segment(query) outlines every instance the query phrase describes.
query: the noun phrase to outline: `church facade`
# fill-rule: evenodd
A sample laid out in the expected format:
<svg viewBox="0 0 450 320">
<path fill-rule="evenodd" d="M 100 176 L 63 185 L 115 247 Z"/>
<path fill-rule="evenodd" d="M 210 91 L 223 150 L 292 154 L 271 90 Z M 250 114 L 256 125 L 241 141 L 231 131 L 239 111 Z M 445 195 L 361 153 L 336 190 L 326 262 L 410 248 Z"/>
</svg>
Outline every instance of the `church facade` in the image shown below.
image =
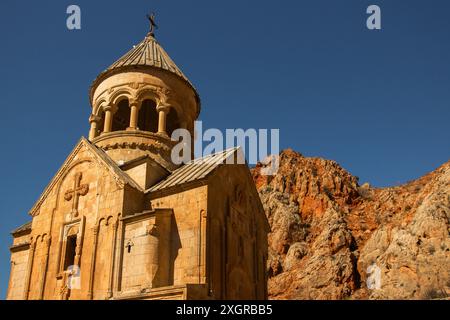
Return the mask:
<svg viewBox="0 0 450 320">
<path fill-rule="evenodd" d="M 29 212 L 33 220 L 14 230 L 11 250 L 11 268 L 7 299 L 210 299 L 267 299 L 267 281 L 266 272 L 268 223 L 247 164 L 228 164 L 228 159 L 238 157 L 240 149 L 233 148 L 179 165 L 172 161 L 171 152 L 176 143 L 169 137 L 176 128 L 184 128 L 194 135 L 194 122 L 200 114 L 200 100 L 195 88 L 155 39 L 153 32 L 149 32 L 143 40 L 96 78 L 90 89 L 91 114 L 89 120 L 91 125 L 88 139 L 82 137 Z"/>
</svg>

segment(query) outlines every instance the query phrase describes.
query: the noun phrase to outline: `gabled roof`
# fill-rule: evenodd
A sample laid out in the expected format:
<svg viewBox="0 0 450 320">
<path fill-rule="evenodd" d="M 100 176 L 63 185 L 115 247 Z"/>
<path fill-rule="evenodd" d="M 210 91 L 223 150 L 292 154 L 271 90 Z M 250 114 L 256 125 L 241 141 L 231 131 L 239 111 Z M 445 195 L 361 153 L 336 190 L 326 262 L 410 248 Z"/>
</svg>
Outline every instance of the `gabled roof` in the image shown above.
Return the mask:
<svg viewBox="0 0 450 320">
<path fill-rule="evenodd" d="M 42 203 L 51 191 L 53 187 L 65 173 L 67 166 L 75 156 L 82 146 L 87 147 L 99 160 L 103 162 L 108 169 L 117 177 L 119 181 L 136 189 L 140 191 L 144 191 L 139 185 L 124 172 L 120 169 L 116 163 L 101 149 L 97 147 L 85 138 L 81 137 L 79 141 L 73 150 L 70 154 L 66 159 L 63 164 L 47 186 L 44 191 L 29 212 L 30 215 L 34 216 Z"/>
<path fill-rule="evenodd" d="M 222 164 L 225 163 L 228 158 L 234 157 L 237 152 L 238 159 L 243 156 L 239 147 L 234 147 L 217 153 L 193 160 L 183 165 L 171 173 L 168 177 L 147 190 L 146 192 L 154 192 L 197 180 L 203 179 L 215 169 Z"/>
</svg>

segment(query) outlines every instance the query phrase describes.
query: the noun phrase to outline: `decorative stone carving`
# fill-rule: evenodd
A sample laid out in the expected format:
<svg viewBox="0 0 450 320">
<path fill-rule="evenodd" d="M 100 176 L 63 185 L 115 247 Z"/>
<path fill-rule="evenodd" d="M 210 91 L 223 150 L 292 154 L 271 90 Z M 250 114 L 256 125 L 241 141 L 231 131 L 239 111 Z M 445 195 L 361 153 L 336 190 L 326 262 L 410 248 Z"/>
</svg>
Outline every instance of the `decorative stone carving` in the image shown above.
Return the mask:
<svg viewBox="0 0 450 320">
<path fill-rule="evenodd" d="M 81 196 L 85 196 L 88 192 L 89 188 L 89 184 L 81 184 L 82 177 L 82 173 L 80 172 L 76 174 L 75 173 L 73 189 L 71 189 L 65 192 L 64 197 L 65 200 L 68 201 L 72 200 L 72 208 L 71 213 L 72 217 L 77 217 L 78 215 L 78 211 L 79 197 Z"/>
</svg>

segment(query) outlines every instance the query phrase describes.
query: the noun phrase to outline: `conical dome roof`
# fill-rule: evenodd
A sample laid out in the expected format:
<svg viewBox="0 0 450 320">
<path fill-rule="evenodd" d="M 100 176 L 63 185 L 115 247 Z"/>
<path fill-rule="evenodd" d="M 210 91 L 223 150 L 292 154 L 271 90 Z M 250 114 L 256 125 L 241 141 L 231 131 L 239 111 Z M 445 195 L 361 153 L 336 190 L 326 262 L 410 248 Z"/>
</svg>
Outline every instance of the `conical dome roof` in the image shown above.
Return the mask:
<svg viewBox="0 0 450 320">
<path fill-rule="evenodd" d="M 136 45 L 129 51 L 104 71 L 95 79 L 91 87 L 91 98 L 93 93 L 93 89 L 104 79 L 111 75 L 116 73 L 124 69 L 128 69 L 136 67 L 146 67 L 155 68 L 169 72 L 176 75 L 188 84 L 194 91 L 199 102 L 198 94 L 195 88 L 189 80 L 178 67 L 158 42 L 157 42 L 152 33 L 148 33 L 146 37 L 137 45 Z"/>
</svg>

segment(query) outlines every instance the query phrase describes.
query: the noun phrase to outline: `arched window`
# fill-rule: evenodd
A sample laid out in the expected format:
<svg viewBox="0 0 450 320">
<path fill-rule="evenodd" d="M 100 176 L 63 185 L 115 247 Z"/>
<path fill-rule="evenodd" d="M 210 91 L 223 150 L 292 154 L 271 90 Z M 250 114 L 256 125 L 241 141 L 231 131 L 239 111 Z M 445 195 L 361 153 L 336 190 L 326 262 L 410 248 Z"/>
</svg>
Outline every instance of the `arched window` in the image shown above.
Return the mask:
<svg viewBox="0 0 450 320">
<path fill-rule="evenodd" d="M 180 125 L 178 115 L 175 109 L 174 108 L 170 108 L 170 110 L 167 116 L 166 125 L 166 131 L 169 137 L 171 136 L 172 132 L 176 129 L 180 128 Z"/>
<path fill-rule="evenodd" d="M 98 117 L 99 119 L 97 123 L 97 129 L 96 136 L 100 135 L 103 131 L 104 129 L 105 113 L 102 109 L 100 112 L 99 110 Z"/>
<path fill-rule="evenodd" d="M 139 111 L 138 122 L 138 126 L 139 130 L 152 132 L 156 133 L 158 130 L 158 115 L 156 111 L 156 103 L 152 100 L 144 100 L 141 107 Z"/>
<path fill-rule="evenodd" d="M 119 102 L 117 111 L 116 112 L 113 117 L 112 130 L 113 131 L 126 130 L 130 123 L 130 110 L 128 100 L 123 100 Z"/>
</svg>

